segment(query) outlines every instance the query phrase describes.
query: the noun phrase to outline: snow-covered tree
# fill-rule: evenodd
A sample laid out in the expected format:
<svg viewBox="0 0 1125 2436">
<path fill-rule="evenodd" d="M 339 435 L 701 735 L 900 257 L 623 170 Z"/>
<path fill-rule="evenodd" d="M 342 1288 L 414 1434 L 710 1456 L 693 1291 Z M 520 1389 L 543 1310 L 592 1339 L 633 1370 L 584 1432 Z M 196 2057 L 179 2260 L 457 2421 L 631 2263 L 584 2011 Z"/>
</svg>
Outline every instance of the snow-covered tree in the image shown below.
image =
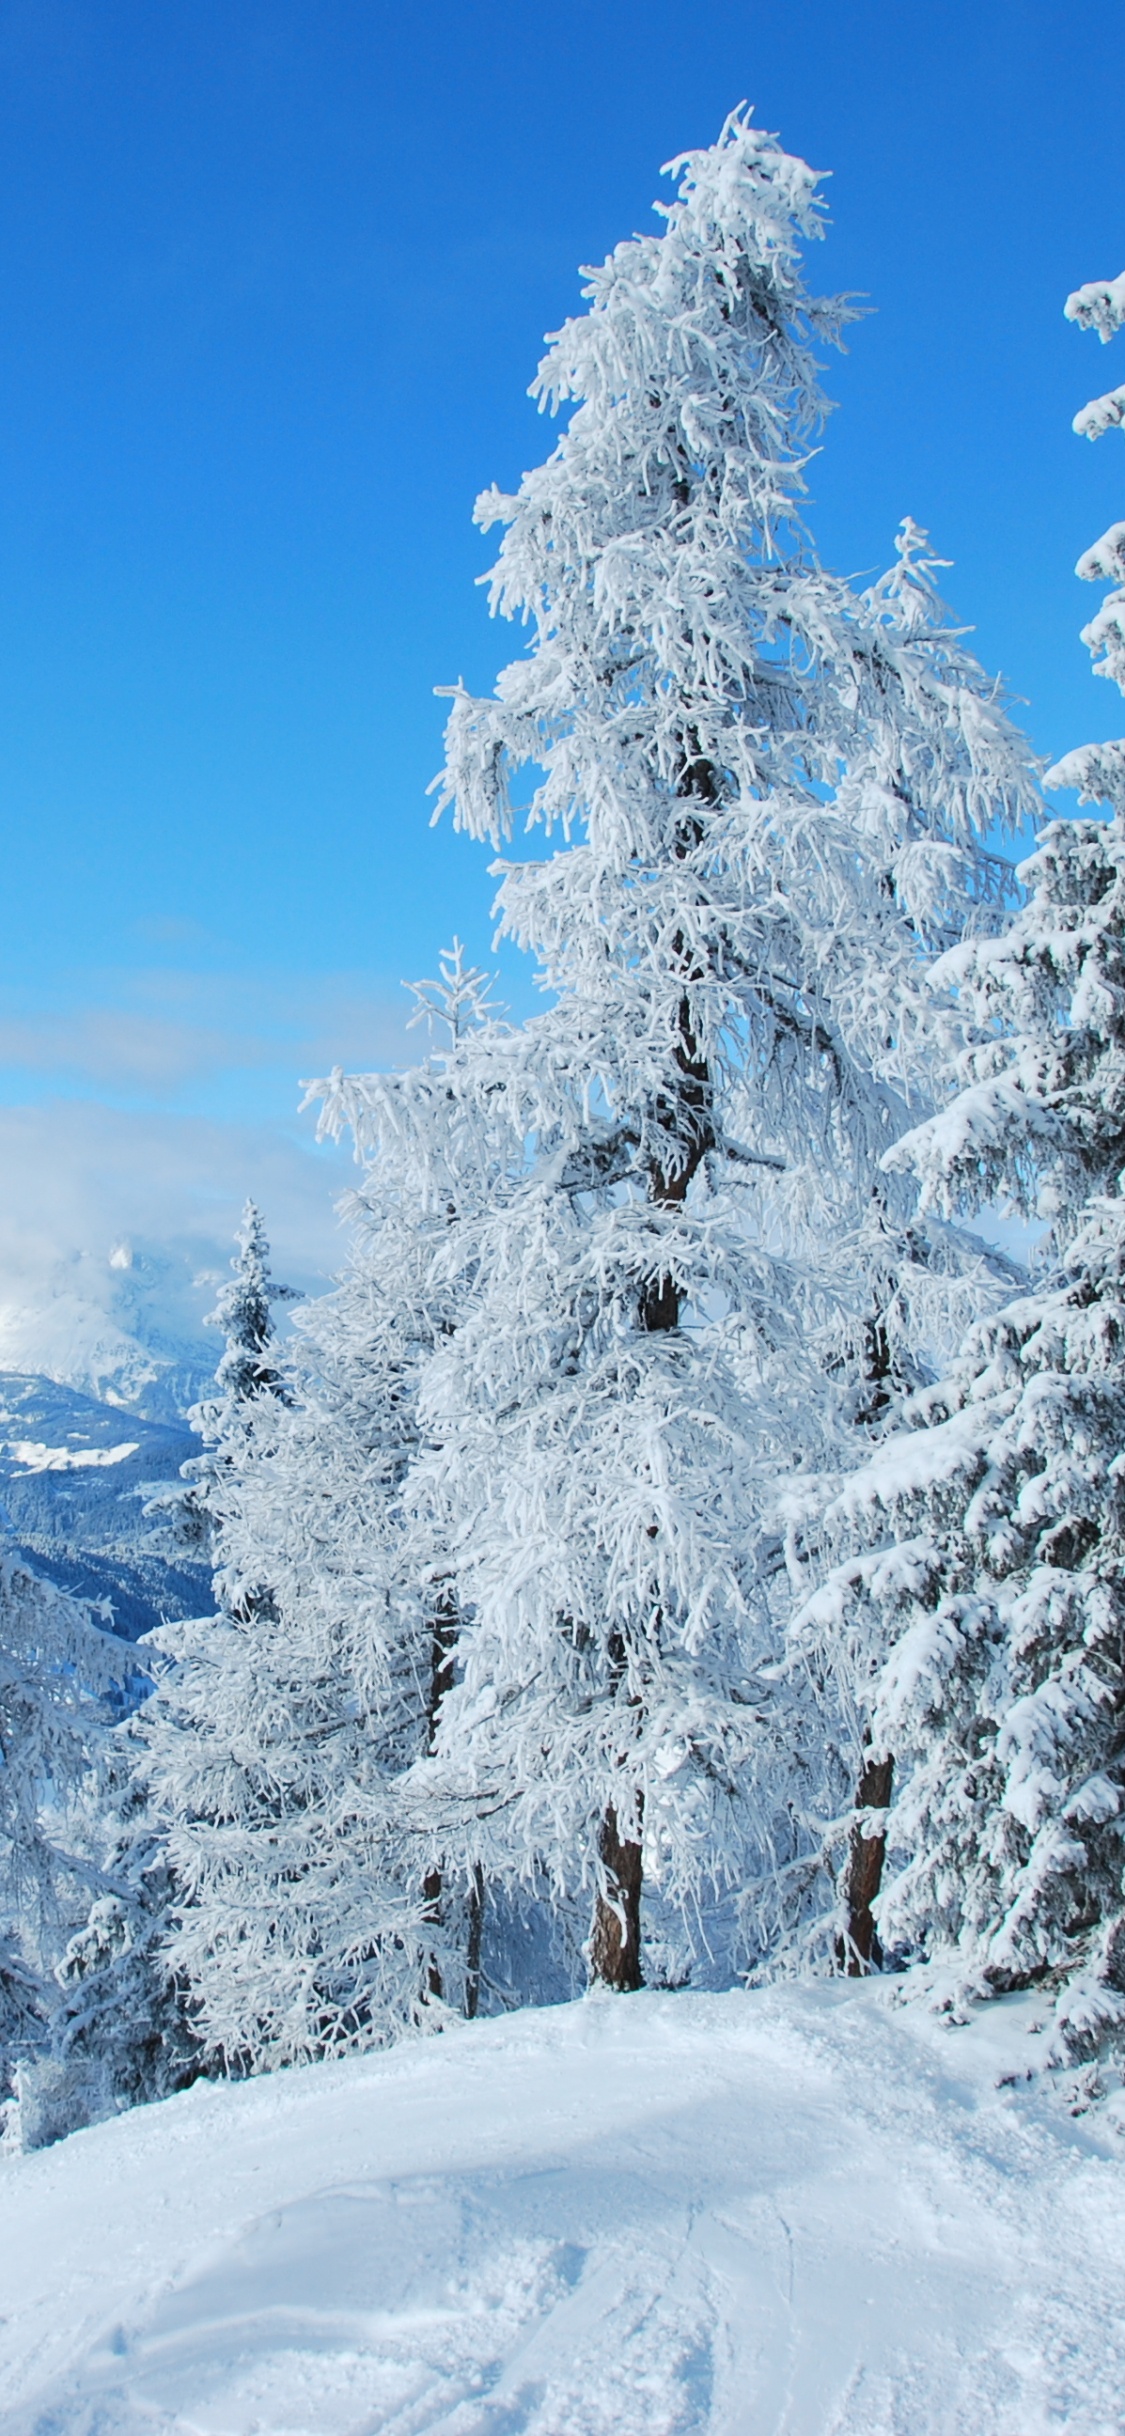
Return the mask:
<svg viewBox="0 0 1125 2436">
<path fill-rule="evenodd" d="M 957 1014 L 925 992 L 924 953 L 953 941 L 1002 895 L 1003 873 L 981 841 L 1034 800 L 1027 752 L 937 597 L 925 537 L 906 523 L 892 573 L 861 594 L 822 570 L 801 523 L 805 470 L 825 413 L 814 348 L 847 322 L 847 304 L 811 297 L 800 274 L 801 245 L 822 233 L 815 176 L 737 112 L 712 148 L 683 157 L 663 235 L 630 240 L 588 277 L 588 308 L 554 339 L 533 388 L 542 406 L 574 409 L 555 451 L 510 497 L 486 492 L 477 519 L 507 526 L 491 585 L 494 608 L 530 623 L 531 645 L 484 702 L 455 689 L 441 794 L 462 829 L 502 844 L 531 771 L 530 821 L 570 841 L 548 860 L 501 865 L 501 931 L 532 953 L 554 1005 L 523 1029 L 519 1059 L 481 1088 L 508 1097 L 516 1153 L 476 1221 L 474 1294 L 418 1384 L 424 1443 L 404 1493 L 453 1553 L 460 1632 L 435 1744 L 450 1802 L 476 1814 L 484 1867 L 594 1885 L 593 1974 L 620 1987 L 639 1978 L 641 1858 L 685 1904 L 711 1876 L 737 1875 L 774 1830 L 766 1755 L 793 1735 L 761 1668 L 776 1655 L 761 1516 L 767 1481 L 794 1461 L 831 1460 L 847 1416 L 880 1409 L 895 1362 L 918 1357 L 916 1299 L 935 1266 L 879 1156 L 945 1075 Z"/>
<path fill-rule="evenodd" d="M 242 1444 L 249 1409 L 260 1395 L 277 1395 L 281 1381 L 272 1349 L 274 1336 L 273 1305 L 296 1299 L 293 1288 L 275 1282 L 270 1272 L 268 1242 L 262 1216 L 252 1200 L 247 1199 L 237 1234 L 232 1279 L 222 1287 L 205 1324 L 223 1332 L 224 1348 L 216 1370 L 214 1392 L 190 1409 L 189 1420 L 204 1443 L 204 1452 L 181 1467 L 186 1488 L 162 1491 L 144 1509 L 158 1520 L 153 1544 L 211 1561 L 222 1507 L 223 1483 L 232 1452 Z M 257 1586 L 243 1583 L 235 1594 L 244 1598 L 263 1594 Z"/>
<path fill-rule="evenodd" d="M 183 1983 L 168 1961 L 164 1942 L 175 1889 L 165 1853 L 137 1783 L 132 1718 L 107 1739 L 80 1804 L 76 1823 L 81 1847 L 97 1871 L 95 1897 L 54 1964 L 43 2053 L 23 2093 L 24 2135 L 30 2099 L 36 2116 L 36 2144 L 140 2103 L 162 2098 L 199 2076 L 202 2051 L 188 2019 Z"/>
<path fill-rule="evenodd" d="M 9 2097 L 21 2064 L 26 2078 L 47 2044 L 54 1999 L 53 1967 L 98 1878 L 74 1830 L 74 1806 L 110 1725 L 110 1696 L 124 1673 L 122 1646 L 94 1624 L 87 1607 L 38 1577 L 11 1548 L 0 1548 L 0 2098 Z M 20 2136 L 35 2138 L 25 2123 Z"/>
<path fill-rule="evenodd" d="M 875 1843 L 888 1831 L 896 1866 L 875 1908 L 883 1937 L 931 1960 L 979 1994 L 1045 1980 L 1054 1995 L 1055 2059 L 1079 2059 L 1125 2033 L 1125 1512 L 1122 1489 L 1125 1396 L 1125 741 L 1080 748 L 1048 772 L 1048 784 L 1077 787 L 1086 802 L 1108 801 L 1111 817 L 1054 822 L 1023 869 L 1029 900 L 1005 933 L 947 955 L 936 979 L 956 987 L 977 1030 L 953 1105 L 899 1143 L 890 1160 L 921 1178 L 923 1203 L 966 1208 L 1003 1194 L 1023 1213 L 1048 1220 L 1039 1285 L 973 1331 L 948 1381 L 915 1399 L 905 1434 L 891 1438 L 837 1498 L 828 1518 L 854 1549 L 805 1611 L 804 1633 L 834 1652 L 869 1723 L 873 1762 L 894 1760 L 898 1798 L 866 1822 Z M 1078 290 L 1066 311 L 1107 338 L 1125 317 L 1125 281 Z M 1120 588 L 1084 634 L 1122 683 L 1125 660 L 1113 661 Z M 1084 575 L 1116 574 L 1120 525 L 1079 562 Z M 1077 418 L 1079 431 L 1110 428 L 1104 401 Z"/>
<path fill-rule="evenodd" d="M 504 871 L 502 927 L 534 952 L 551 1004 L 522 1028 L 498 1022 L 457 955 L 419 992 L 448 1035 L 415 1070 L 324 1084 L 325 1126 L 350 1126 L 369 1169 L 353 1206 L 354 1256 L 339 1289 L 302 1314 L 284 1391 L 254 1396 L 225 1455 L 217 1556 L 225 1612 L 217 1625 L 165 1628 L 173 1664 L 144 1717 L 147 1780 L 181 1896 L 172 1954 L 190 1985 L 208 2055 L 252 2067 L 383 2038 L 472 1996 L 482 1876 L 596 1896 L 591 1969 L 614 1986 L 639 1977 L 641 1860 L 684 1907 L 793 1842 L 793 1774 L 816 1767 L 808 1712 L 777 1673 L 767 1512 L 779 1469 L 832 1459 L 896 1364 L 917 1360 L 920 1301 L 947 1292 L 938 1234 L 908 1233 L 906 1189 L 880 1175 L 878 1153 L 929 1100 L 958 1019 L 924 993 L 922 961 L 1000 899 L 1004 875 L 980 840 L 1029 801 L 1028 761 L 990 686 L 939 608 L 923 536 L 904 527 L 894 573 L 861 594 L 823 574 L 799 525 L 802 469 L 823 411 L 812 347 L 844 318 L 801 286 L 797 240 L 819 230 L 812 175 L 736 115 L 716 147 L 687 161 L 665 236 L 619 249 L 544 367 L 542 395 L 579 400 L 555 457 L 510 501 L 496 602 L 534 620 L 534 645 L 487 704 L 456 695 L 445 783 L 461 825 L 501 839 L 520 767 L 538 767 L 532 819 L 582 832 L 549 862 Z"/>
<path fill-rule="evenodd" d="M 366 2045 L 441 2022 L 449 2005 L 472 2010 L 479 1963 L 480 1889 L 470 1866 L 460 1867 L 415 1801 L 401 1802 L 403 1773 L 430 1748 L 456 1617 L 449 1566 L 440 1547 L 401 1509 L 401 1485 L 418 1443 L 416 1376 L 456 1320 L 458 1290 L 441 1284 L 436 1256 L 456 1235 L 456 1213 L 488 1186 L 491 1166 L 484 1131 L 461 1121 L 456 1083 L 466 1032 L 505 1036 L 488 1018 L 486 985 L 455 947 L 436 982 L 417 985 L 420 1007 L 448 1037 L 408 1077 L 371 1077 L 363 1095 L 365 1119 L 386 1134 L 377 1201 L 365 1187 L 351 1201 L 354 1253 L 336 1290 L 301 1310 L 283 1370 L 236 1403 L 236 1425 L 216 1436 L 223 1467 L 212 1505 L 221 1615 L 197 1624 L 165 1627 L 159 1638 L 169 1666 L 138 1724 L 150 1813 L 160 1823 L 176 1892 L 169 1958 L 184 1982 L 206 2057 L 224 2069 L 255 2069 Z"/>
<path fill-rule="evenodd" d="M 204 2051 L 189 2018 L 191 1995 L 183 1969 L 168 1955 L 167 1938 L 179 1897 L 166 1843 L 164 1818 L 154 1813 L 146 1784 L 147 1736 L 129 1717 L 104 1749 L 86 1814 L 86 1846 L 98 1865 L 95 1900 L 55 1968 L 57 1985 L 50 2009 L 50 2056 L 56 2091 L 52 2104 L 57 2120 L 84 2121 L 180 2087 L 200 2070 Z M 206 1324 L 222 1329 L 224 1340 L 213 1395 L 194 1407 L 190 1416 L 205 1449 L 182 1468 L 187 1487 L 160 1492 L 145 1509 L 158 1520 L 153 1542 L 182 1554 L 185 1548 L 219 1566 L 227 1483 L 245 1450 L 250 1411 L 260 1397 L 276 1398 L 282 1386 L 272 1353 L 272 1303 L 292 1298 L 292 1290 L 272 1281 L 264 1221 L 248 1199 L 241 1218 L 231 1281 L 221 1291 Z M 235 1580 L 217 1572 L 216 1588 L 223 1610 L 270 1612 L 270 1594 L 253 1568 Z M 211 1631 L 211 1620 L 184 1628 L 189 1638 Z M 158 1677 L 164 1659 L 152 1645 Z"/>
</svg>

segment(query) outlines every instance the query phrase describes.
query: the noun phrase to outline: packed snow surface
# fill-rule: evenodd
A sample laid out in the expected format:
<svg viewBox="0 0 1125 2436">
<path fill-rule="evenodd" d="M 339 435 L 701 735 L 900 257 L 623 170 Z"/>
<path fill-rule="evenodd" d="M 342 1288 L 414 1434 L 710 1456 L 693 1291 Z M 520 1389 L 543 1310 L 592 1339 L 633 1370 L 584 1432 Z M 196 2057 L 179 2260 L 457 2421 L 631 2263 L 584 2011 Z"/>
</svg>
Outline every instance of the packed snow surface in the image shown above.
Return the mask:
<svg viewBox="0 0 1125 2436">
<path fill-rule="evenodd" d="M 470 2026 L 376 2057 L 228 2086 L 207 2085 L 8 2164 L 0 2174 L 0 2428 L 6 2436 L 594 2436 L 662 2436 L 704 2430 L 749 2436 L 1109 2436 L 1125 2428 L 1125 2223 L 1119 2143 L 1103 2117 L 1072 2118 L 1040 2085 L 1002 2081 L 1036 2054 L 1031 1999 L 1007 2000 L 958 2030 L 891 2002 L 887 1983 L 732 1994 L 611 1996 Z"/>
</svg>

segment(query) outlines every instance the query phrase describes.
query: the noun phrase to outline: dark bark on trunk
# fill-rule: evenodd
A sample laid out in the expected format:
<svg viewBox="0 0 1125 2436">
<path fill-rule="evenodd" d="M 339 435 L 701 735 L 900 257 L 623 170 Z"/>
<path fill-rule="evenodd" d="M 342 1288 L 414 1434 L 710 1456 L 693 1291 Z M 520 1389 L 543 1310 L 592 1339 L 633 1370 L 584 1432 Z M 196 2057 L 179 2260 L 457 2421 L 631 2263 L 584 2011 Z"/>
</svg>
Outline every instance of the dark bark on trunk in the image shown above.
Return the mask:
<svg viewBox="0 0 1125 2436">
<path fill-rule="evenodd" d="M 853 1824 L 844 1876 L 845 1929 L 837 1950 L 838 1963 L 848 1976 L 864 1976 L 881 1967 L 882 1955 L 872 1909 L 880 1889 L 886 1850 L 886 1830 L 865 1834 L 862 1815 Z M 866 1758 L 857 1787 L 855 1810 L 861 1814 L 869 1810 L 886 1811 L 891 1801 L 894 1760 L 890 1755 L 879 1759 Z"/>
<path fill-rule="evenodd" d="M 706 1061 L 701 1057 L 692 1023 L 690 1001 L 685 994 L 679 1007 L 678 1035 L 673 1054 L 679 1073 L 675 1099 L 662 1114 L 676 1154 L 665 1168 L 655 1163 L 649 1173 L 649 1199 L 659 1209 L 681 1208 L 704 1156 L 714 1143 L 710 1079 Z M 642 1330 L 653 1333 L 675 1330 L 679 1325 L 682 1299 L 670 1275 L 654 1280 L 642 1294 L 638 1312 Z"/>
<path fill-rule="evenodd" d="M 667 1158 L 653 1160 L 649 1170 L 649 1199 L 655 1207 L 669 1209 L 681 1207 L 704 1157 L 715 1144 L 711 1078 L 695 1027 L 690 995 L 691 959 L 684 939 L 678 934 L 671 944 L 686 984 L 678 1006 L 669 1088 L 656 1104 L 655 1117 L 668 1145 Z M 599 1856 L 606 1873 L 607 1891 L 597 1899 L 590 1951 L 590 1979 L 625 1992 L 641 1987 L 641 1937 L 642 1849 L 639 1841 L 620 1839 L 616 1807 L 608 1806 L 599 1831 Z M 640 1293 L 638 1323 L 645 1333 L 673 1332 L 679 1326 L 683 1299 L 672 1277 L 666 1274 L 653 1279 Z M 684 740 L 684 760 L 677 790 L 686 803 L 716 804 L 718 797 L 717 773 L 712 763 L 699 753 L 698 739 L 689 731 Z M 684 860 L 700 842 L 704 831 L 698 814 L 686 810 L 673 847 L 677 859 Z M 611 1667 L 624 1671 L 624 1651 L 615 1659 L 611 1650 Z M 642 1802 L 636 1796 L 636 1816 L 640 1819 Z"/>
<path fill-rule="evenodd" d="M 428 1925 L 436 1929 L 441 1926 L 443 1879 L 440 1868 L 434 1868 L 427 1872 L 423 1881 L 423 1895 L 426 1907 L 424 1916 Z M 431 1952 L 426 1973 L 426 1989 L 429 1997 L 440 2001 L 443 1996 L 443 1979 L 436 1955 Z"/>
<path fill-rule="evenodd" d="M 606 1874 L 606 1890 L 597 1897 L 590 1952 L 590 1980 L 624 1993 L 642 1987 L 640 1913 L 642 1881 L 641 1843 L 619 1836 L 616 1810 L 611 1806 L 606 1812 L 599 1834 L 599 1856 Z"/>
<path fill-rule="evenodd" d="M 469 2020 L 475 2019 L 478 2013 L 481 1984 L 481 1952 L 484 1900 L 484 1878 L 480 1863 L 473 1866 L 468 1902 L 468 1929 L 466 1953 L 465 1994 L 465 2015 Z"/>
<path fill-rule="evenodd" d="M 845 1931 L 837 1946 L 837 1963 L 850 1976 L 863 1976 L 881 1967 L 883 1958 L 872 1909 L 880 1890 L 886 1851 L 886 1834 L 863 1835 L 859 1819 L 852 1827 L 844 1875 Z M 896 1382 L 894 1357 L 887 1315 L 894 1293 L 893 1277 L 886 1274 L 875 1282 L 875 1306 L 863 1329 L 863 1371 L 865 1398 L 855 1416 L 861 1426 L 878 1426 L 890 1411 Z M 855 1797 L 855 1811 L 886 1810 L 891 1800 L 894 1763 L 893 1754 L 876 1761 L 865 1755 Z"/>
<path fill-rule="evenodd" d="M 863 1331 L 863 1365 L 864 1399 L 856 1413 L 856 1421 L 862 1425 L 874 1425 L 881 1421 L 891 1406 L 894 1383 L 894 1363 L 889 1333 L 884 1313 L 877 1311 L 865 1321 Z"/>
<path fill-rule="evenodd" d="M 427 1700 L 427 1752 L 433 1751 L 438 1715 L 442 1701 L 452 1687 L 457 1620 L 456 1604 L 449 1591 L 442 1591 L 437 1600 L 431 1626 L 431 1677 Z M 442 1923 L 443 1876 L 440 1866 L 433 1866 L 422 1881 L 426 1920 L 437 1929 Z M 432 1999 L 441 2000 L 444 1992 L 441 1972 L 436 1956 L 431 1955 L 427 1970 L 427 1992 Z"/>
</svg>

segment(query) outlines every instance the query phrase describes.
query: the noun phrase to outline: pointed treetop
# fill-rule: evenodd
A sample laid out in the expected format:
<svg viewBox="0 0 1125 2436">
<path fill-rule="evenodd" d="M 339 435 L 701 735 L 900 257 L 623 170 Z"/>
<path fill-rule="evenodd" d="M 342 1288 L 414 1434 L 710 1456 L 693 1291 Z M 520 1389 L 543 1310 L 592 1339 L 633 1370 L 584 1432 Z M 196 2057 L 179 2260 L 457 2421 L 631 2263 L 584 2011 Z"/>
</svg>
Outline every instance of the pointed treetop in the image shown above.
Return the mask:
<svg viewBox="0 0 1125 2436">
<path fill-rule="evenodd" d="M 208 1315 L 206 1324 L 222 1328 L 227 1343 L 216 1372 L 216 1382 L 223 1395 L 239 1403 L 276 1387 L 279 1375 L 264 1357 L 273 1335 L 271 1303 L 298 1299 L 294 1289 L 274 1282 L 269 1269 L 269 1247 L 262 1216 L 253 1200 L 247 1199 L 235 1240 L 239 1248 L 231 1263 L 235 1276 L 220 1290 L 214 1311 Z"/>
<path fill-rule="evenodd" d="M 463 945 L 455 934 L 451 947 L 439 952 L 439 976 L 403 984 L 417 1002 L 406 1026 L 409 1030 L 424 1022 L 432 1037 L 437 1027 L 442 1027 L 452 1046 L 471 1028 L 502 1012 L 490 995 L 494 977 L 479 968 L 465 965 Z"/>
</svg>

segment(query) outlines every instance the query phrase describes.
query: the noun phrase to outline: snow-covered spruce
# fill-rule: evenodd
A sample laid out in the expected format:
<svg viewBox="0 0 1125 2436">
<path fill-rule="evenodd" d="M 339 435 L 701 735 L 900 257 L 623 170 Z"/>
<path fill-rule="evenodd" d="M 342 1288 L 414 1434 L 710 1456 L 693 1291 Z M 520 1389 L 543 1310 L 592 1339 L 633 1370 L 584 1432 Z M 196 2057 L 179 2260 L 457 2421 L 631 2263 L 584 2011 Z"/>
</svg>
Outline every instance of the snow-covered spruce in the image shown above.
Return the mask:
<svg viewBox="0 0 1125 2436">
<path fill-rule="evenodd" d="M 103 1748 L 84 1808 L 85 1845 L 98 1866 L 96 1898 L 57 1964 L 49 2049 L 58 2093 L 54 2111 L 63 2129 L 182 2086 L 200 2070 L 206 2051 L 193 2023 L 199 1997 L 167 1942 L 183 1896 L 167 1842 L 167 1818 L 150 1775 L 148 1728 L 166 1715 L 165 1689 L 159 1688 L 150 1713 L 125 1720 Z M 261 1215 L 250 1200 L 242 1213 L 231 1282 L 223 1287 L 207 1323 L 224 1331 L 214 1393 L 190 1414 L 205 1451 L 182 1468 L 187 1487 L 163 1490 L 144 1510 L 156 1518 L 153 1545 L 202 1555 L 219 1568 L 227 1478 L 245 1448 L 249 1409 L 261 1395 L 275 1396 L 281 1383 L 271 1355 L 271 1303 L 291 1296 L 270 1277 L 268 1244 Z M 234 1578 L 219 1570 L 215 1586 L 223 1613 L 244 1617 L 270 1609 L 269 1591 L 254 1568 Z M 217 1628 L 209 1619 L 179 1627 L 189 1647 Z M 169 1654 L 149 1642 L 160 1687 Z M 181 1712 L 191 1711 L 190 1690 L 185 1683 Z"/>
<path fill-rule="evenodd" d="M 400 1485 L 417 1443 L 416 1373 L 454 1322 L 461 1289 L 434 1282 L 435 1253 L 451 1234 L 451 1210 L 487 1189 L 493 1173 L 479 1132 L 461 1126 L 440 1053 L 406 1078 L 373 1077 L 364 1106 L 381 1090 L 386 1136 L 379 1201 L 353 1196 L 354 1254 L 336 1291 L 301 1310 L 284 1363 L 269 1350 L 270 1379 L 235 1406 L 236 1423 L 216 1439 L 222 1467 L 208 1477 L 220 1615 L 160 1634 L 169 1665 L 137 1726 L 151 1816 L 160 1823 L 177 1893 L 169 1957 L 186 1982 L 206 2058 L 228 2070 L 256 2069 L 371 2044 L 440 2019 L 447 2002 L 473 2009 L 480 1898 L 471 1870 L 460 1874 L 424 1815 L 398 1798 L 403 1772 L 430 1744 L 454 1619 L 443 1552 L 402 1515 Z M 483 986 L 458 957 L 435 995 L 454 1035 L 483 1011 Z"/>
<path fill-rule="evenodd" d="M 1066 1250 L 1090 1194 L 1115 1193 L 1125 1162 L 1125 791 L 1125 743 L 1079 749 L 1047 772 L 1051 785 L 1081 784 L 1114 802 L 1115 818 L 1052 822 L 1019 870 L 1028 898 L 1005 932 L 993 940 L 972 940 L 943 958 L 934 970 L 936 985 L 956 987 L 971 1037 L 960 1063 L 962 1089 L 941 1115 L 904 1135 L 885 1163 L 920 1179 L 922 1210 L 936 1207 L 946 1215 L 1002 1196 L 1026 1217 L 1046 1220 L 1051 1228 L 1044 1256 Z"/>
<path fill-rule="evenodd" d="M 1046 1976 L 1057 1989 L 1058 2053 L 1079 2054 L 1125 2023 L 1125 1925 L 1122 1918 L 1125 1665 L 1125 1591 L 1121 1449 L 1125 1442 L 1125 1208 L 1105 1201 L 1071 1243 L 1065 1279 L 980 1325 L 949 1382 L 915 1400 L 912 1431 L 889 1439 L 828 1509 L 829 1530 L 859 1545 L 803 1610 L 801 1634 L 828 1652 L 869 1724 L 873 1762 L 893 1760 L 898 1798 L 862 1822 L 873 1845 L 888 1831 L 893 1868 L 874 1909 L 883 1943 L 951 1968 L 969 1989 L 996 1993 Z"/>
<path fill-rule="evenodd" d="M 531 623 L 531 645 L 485 702 L 455 689 L 441 792 L 459 826 L 499 844 L 510 831 L 521 770 L 536 772 L 529 820 L 572 841 L 546 861 L 501 865 L 501 930 L 533 954 L 553 1006 L 463 1081 L 464 1123 L 472 1105 L 510 1111 L 513 1163 L 435 1256 L 473 1286 L 418 1380 L 422 1442 L 403 1496 L 456 1566 L 457 1666 L 417 1795 L 447 1803 L 486 1871 L 596 1888 L 593 1974 L 619 1987 L 638 1980 L 642 1860 L 680 1904 L 792 1847 L 796 1725 L 763 1669 L 777 1654 L 763 1513 L 771 1479 L 795 1461 L 837 1461 L 855 1414 L 875 1414 L 918 1352 L 919 1304 L 935 1283 L 926 1240 L 906 1233 L 907 1190 L 879 1173 L 879 1155 L 944 1078 L 957 1014 L 925 993 L 922 950 L 952 943 L 1001 895 L 1003 874 L 981 840 L 1035 800 L 1027 754 L 982 672 L 939 607 L 924 537 L 906 524 L 892 573 L 861 594 L 822 571 L 800 523 L 805 466 L 825 413 L 814 350 L 849 318 L 845 304 L 808 295 L 800 246 L 821 233 L 815 176 L 736 112 L 716 145 L 674 164 L 680 187 L 661 236 L 630 240 L 588 277 L 589 308 L 554 339 L 534 388 L 544 406 L 574 408 L 558 447 L 511 499 L 487 492 L 477 517 L 508 526 L 493 579 L 493 607 Z M 356 1120 L 365 1150 L 384 1140 L 353 1087 L 328 1093 L 327 1121 Z"/>
<path fill-rule="evenodd" d="M 270 1271 L 268 1242 L 263 1217 L 250 1198 L 243 1208 L 230 1281 L 223 1286 L 205 1324 L 222 1331 L 225 1345 L 216 1370 L 214 1392 L 192 1407 L 188 1416 L 205 1449 L 181 1468 L 186 1488 L 163 1491 L 144 1510 L 158 1519 L 152 1542 L 175 1554 L 187 1551 L 211 1563 L 223 1506 L 223 1480 L 233 1452 L 243 1443 L 249 1408 L 260 1395 L 277 1393 L 281 1381 L 271 1350 L 274 1334 L 273 1305 L 295 1299 L 294 1290 L 275 1281 Z M 235 1595 L 243 1599 L 262 1594 L 256 1586 L 242 1581 Z"/>
<path fill-rule="evenodd" d="M 182 2089 L 200 2074 L 204 2056 L 189 2013 L 189 1990 L 169 1959 L 165 1940 L 177 1893 L 162 1839 L 150 1816 L 136 1775 L 132 1722 L 117 1729 L 92 1781 L 86 1809 L 86 1841 L 99 1866 L 100 1890 L 55 1965 L 49 2048 L 50 2137 Z"/>
<path fill-rule="evenodd" d="M 1055 2059 L 1081 2060 L 1125 2034 L 1125 1458 L 1125 741 L 1071 753 L 1047 777 L 1110 803 L 1110 818 L 1052 823 L 1022 871 L 1030 898 L 1005 935 L 947 956 L 937 980 L 955 983 L 978 1029 L 953 1106 L 900 1142 L 888 1160 L 921 1176 L 924 1200 L 964 1208 L 1000 1193 L 1049 1221 L 1042 1286 L 973 1332 L 948 1383 L 915 1400 L 908 1433 L 890 1440 L 829 1507 L 829 1525 L 856 1549 L 805 1609 L 801 1632 L 831 1652 L 870 1728 L 872 1759 L 898 1775 L 888 1834 L 896 1866 L 876 1908 L 883 1937 L 952 1968 L 970 1988 L 997 1991 L 1044 1978 L 1055 1992 Z M 1109 335 L 1121 318 L 1118 284 L 1078 291 L 1067 311 Z M 888 1822 L 877 1813 L 859 1842 L 879 1848 Z"/>
<path fill-rule="evenodd" d="M 0 2099 L 21 2091 L 10 2135 L 34 2145 L 43 2069 L 57 1996 L 52 1970 L 100 1880 L 75 1829 L 74 1808 L 111 1722 L 110 1698 L 123 1673 L 123 1648 L 94 1624 L 88 1609 L 33 1573 L 12 1550 L 0 1547 Z"/>
</svg>

